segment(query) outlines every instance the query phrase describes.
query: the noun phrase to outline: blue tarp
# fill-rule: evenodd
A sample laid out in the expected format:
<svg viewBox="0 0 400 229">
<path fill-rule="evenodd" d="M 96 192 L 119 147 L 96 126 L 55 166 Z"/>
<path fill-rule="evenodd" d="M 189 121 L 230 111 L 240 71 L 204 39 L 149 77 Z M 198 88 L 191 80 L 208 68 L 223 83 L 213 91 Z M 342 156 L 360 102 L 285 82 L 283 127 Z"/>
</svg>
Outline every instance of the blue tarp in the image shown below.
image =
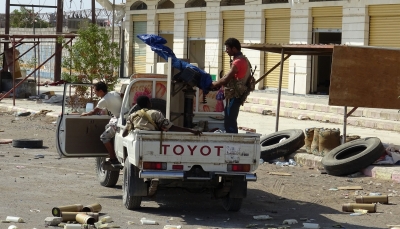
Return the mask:
<svg viewBox="0 0 400 229">
<path fill-rule="evenodd" d="M 161 57 L 167 61 L 170 56 L 172 60 L 172 67 L 179 69 L 181 71 L 188 67 L 200 73 L 201 79 L 197 86 L 198 88 L 202 89 L 204 94 L 208 94 L 210 85 L 211 85 L 212 81 L 210 74 L 199 68 L 177 58 L 171 49 L 163 44 L 168 43 L 164 38 L 153 34 L 140 34 L 136 36 L 145 43 L 151 47 L 151 50 L 158 54 Z"/>
</svg>

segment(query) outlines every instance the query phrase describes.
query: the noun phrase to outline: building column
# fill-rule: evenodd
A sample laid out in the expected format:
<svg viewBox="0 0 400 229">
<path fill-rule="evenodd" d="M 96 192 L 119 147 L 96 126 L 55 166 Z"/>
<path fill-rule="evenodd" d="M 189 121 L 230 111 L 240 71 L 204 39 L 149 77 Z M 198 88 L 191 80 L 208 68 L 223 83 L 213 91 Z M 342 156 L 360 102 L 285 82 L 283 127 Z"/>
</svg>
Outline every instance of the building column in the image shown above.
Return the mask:
<svg viewBox="0 0 400 229">
<path fill-rule="evenodd" d="M 312 23 L 311 8 L 308 7 L 308 3 L 301 3 L 293 4 L 291 11 L 290 32 L 290 44 L 312 44 Z M 289 57 L 289 62 L 284 62 L 289 65 L 289 74 L 288 93 L 302 94 L 306 94 L 310 92 L 311 72 L 311 63 L 312 57 L 305 55 L 303 56 L 298 55 Z"/>
<path fill-rule="evenodd" d="M 149 0 L 151 1 L 146 1 L 147 7 L 147 34 L 158 34 L 158 17 L 156 13 L 156 6 L 159 2 L 154 0 L 153 1 Z M 151 49 L 147 44 L 146 49 L 146 72 L 149 73 L 156 73 L 157 65 L 156 67 L 157 61 L 157 55 Z"/>
<path fill-rule="evenodd" d="M 175 10 L 174 17 L 174 37 L 173 52 L 175 53 L 176 57 L 182 59 L 186 59 L 187 57 L 187 23 L 188 25 L 187 19 L 187 15 L 184 10 L 185 8 L 185 3 L 175 3 L 175 9 L 182 9 L 180 10 Z"/>
<path fill-rule="evenodd" d="M 259 28 L 265 28 L 265 24 L 264 11 L 259 9 L 259 2 L 251 2 L 245 11 L 244 32 L 244 43 L 264 43 L 265 30 Z M 264 69 L 264 52 L 256 50 L 246 49 L 242 50 L 242 52 L 248 59 L 252 65 L 253 71 L 257 65 L 256 71 L 254 74 L 254 78 L 257 79 L 261 76 L 261 69 Z M 257 89 L 263 89 L 262 80 L 260 84 L 259 82 L 256 86 Z"/>
<path fill-rule="evenodd" d="M 124 73 L 128 73 L 123 75 L 128 76 L 132 75 L 132 70 L 133 62 L 132 64 L 133 58 L 133 22 L 130 15 L 127 14 L 124 21 L 123 22 L 123 29 L 125 30 L 124 35 L 125 42 L 124 47 L 125 51 L 124 56 L 124 65 L 123 69 Z"/>
<path fill-rule="evenodd" d="M 220 71 L 223 69 L 222 64 L 222 52 L 223 36 L 222 32 L 223 28 L 223 24 L 222 15 L 220 11 L 220 1 L 206 0 L 207 4 L 206 17 L 206 29 L 205 52 L 205 70 L 210 74 L 214 74 L 218 76 Z"/>
<path fill-rule="evenodd" d="M 342 32 L 342 44 L 351 45 L 368 45 L 369 39 L 369 28 L 368 7 L 365 3 L 361 3 L 357 1 L 352 1 L 344 6 L 343 7 Z"/>
</svg>

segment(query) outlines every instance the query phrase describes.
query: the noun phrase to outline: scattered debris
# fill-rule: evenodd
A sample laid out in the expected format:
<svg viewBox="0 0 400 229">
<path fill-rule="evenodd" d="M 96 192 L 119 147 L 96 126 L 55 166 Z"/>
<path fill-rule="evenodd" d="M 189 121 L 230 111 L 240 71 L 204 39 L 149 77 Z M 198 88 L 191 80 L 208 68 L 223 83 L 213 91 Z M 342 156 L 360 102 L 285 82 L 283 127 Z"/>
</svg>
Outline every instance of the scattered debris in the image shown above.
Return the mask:
<svg viewBox="0 0 400 229">
<path fill-rule="evenodd" d="M 24 220 L 20 217 L 11 216 L 7 216 L 6 219 L 6 221 L 21 223 L 24 223 Z"/>
<path fill-rule="evenodd" d="M 159 223 L 154 220 L 144 218 L 143 217 L 140 221 L 142 225 L 159 225 L 157 224 Z"/>
<path fill-rule="evenodd" d="M 45 156 L 41 154 L 38 154 L 34 156 L 34 159 L 38 159 L 46 157 Z"/>
<path fill-rule="evenodd" d="M 299 120 L 310 120 L 310 117 L 305 115 L 300 115 L 296 118 Z"/>
<path fill-rule="evenodd" d="M 111 216 L 104 216 L 106 217 L 102 217 L 99 221 L 99 222 L 104 223 L 108 223 L 113 222 L 113 220 Z"/>
<path fill-rule="evenodd" d="M 268 215 L 256 215 L 258 216 L 253 216 L 253 219 L 258 220 L 269 220 L 274 219 Z"/>
<path fill-rule="evenodd" d="M 62 217 L 48 217 L 46 218 L 45 219 L 45 225 L 48 226 L 56 226 L 60 224 L 61 222 L 62 224 Z"/>
<path fill-rule="evenodd" d="M 282 224 L 284 225 L 287 224 L 289 225 L 296 224 L 299 222 L 295 219 L 288 219 L 284 220 Z"/>
<path fill-rule="evenodd" d="M 364 189 L 360 186 L 344 186 L 340 187 L 337 187 L 338 190 L 362 190 Z"/>
<path fill-rule="evenodd" d="M 31 115 L 31 112 L 18 112 L 17 111 L 16 116 L 21 117 L 25 117 Z"/>
<path fill-rule="evenodd" d="M 9 229 L 17 229 L 19 228 L 15 225 L 12 225 L 7 228 Z"/>
<path fill-rule="evenodd" d="M 293 176 L 289 173 L 281 172 L 269 172 L 270 175 L 274 175 L 285 176 Z"/>
<path fill-rule="evenodd" d="M 166 225 L 162 228 L 165 229 L 180 229 L 183 227 L 180 225 Z"/>
<path fill-rule="evenodd" d="M 358 213 L 365 214 L 369 211 L 368 210 L 362 209 L 354 209 L 354 213 Z"/>
<path fill-rule="evenodd" d="M 319 229 L 320 228 L 319 224 L 313 223 L 303 223 L 303 228 L 315 229 Z"/>
<path fill-rule="evenodd" d="M 330 188 L 329 191 L 338 191 L 340 189 L 334 188 Z"/>
<path fill-rule="evenodd" d="M 0 144 L 7 144 L 12 143 L 12 140 L 14 139 L 0 139 Z"/>
<path fill-rule="evenodd" d="M 41 211 L 38 209 L 31 209 L 30 212 L 39 213 Z"/>
<path fill-rule="evenodd" d="M 247 227 L 245 228 L 251 228 L 256 227 L 259 225 L 257 224 L 249 224 L 245 226 Z"/>
</svg>

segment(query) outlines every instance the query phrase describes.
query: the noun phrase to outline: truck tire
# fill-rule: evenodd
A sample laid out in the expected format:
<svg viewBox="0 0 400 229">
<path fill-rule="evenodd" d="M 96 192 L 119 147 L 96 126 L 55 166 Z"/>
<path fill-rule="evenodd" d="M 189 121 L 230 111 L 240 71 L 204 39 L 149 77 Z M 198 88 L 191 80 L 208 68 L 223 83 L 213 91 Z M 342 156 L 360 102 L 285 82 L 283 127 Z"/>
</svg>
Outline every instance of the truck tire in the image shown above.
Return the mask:
<svg viewBox="0 0 400 229">
<path fill-rule="evenodd" d="M 142 200 L 142 196 L 135 196 L 133 195 L 135 183 L 138 180 L 139 176 L 139 170 L 137 167 L 130 163 L 128 158 L 126 158 L 124 165 L 124 178 L 122 187 L 123 189 L 123 203 L 127 209 L 131 210 L 140 208 L 141 202 Z"/>
<path fill-rule="evenodd" d="M 288 155 L 295 152 L 302 147 L 305 143 L 305 135 L 301 129 L 293 129 L 287 130 L 280 131 L 261 137 L 260 141 L 261 147 L 261 158 L 265 161 L 270 161 L 274 159 Z M 287 139 L 279 143 L 279 141 L 284 138 Z"/>
<path fill-rule="evenodd" d="M 166 113 L 166 101 L 162 99 L 155 98 L 151 98 L 150 101 L 152 105 L 152 108 L 150 109 L 159 110 L 165 117 Z M 140 108 L 136 103 L 130 110 L 128 114 L 131 114 L 139 110 Z"/>
<path fill-rule="evenodd" d="M 114 171 L 104 170 L 102 165 L 106 160 L 106 158 L 104 157 L 97 157 L 95 162 L 95 168 L 98 180 L 102 186 L 107 187 L 113 187 L 117 184 L 119 177 L 119 171 Z"/>
<path fill-rule="evenodd" d="M 227 196 L 223 197 L 222 201 L 222 205 L 225 210 L 230 211 L 239 211 L 241 207 L 243 199 L 244 198 L 233 198 L 229 197 L 229 193 Z"/>
<path fill-rule="evenodd" d="M 372 138 L 367 138 L 351 141 L 337 147 L 332 150 L 322 159 L 322 163 L 326 171 L 330 175 L 339 176 L 348 175 L 359 171 L 367 167 L 377 160 L 378 158 L 382 156 L 385 151 L 385 149 L 381 142 L 379 138 L 370 137 Z"/>
</svg>

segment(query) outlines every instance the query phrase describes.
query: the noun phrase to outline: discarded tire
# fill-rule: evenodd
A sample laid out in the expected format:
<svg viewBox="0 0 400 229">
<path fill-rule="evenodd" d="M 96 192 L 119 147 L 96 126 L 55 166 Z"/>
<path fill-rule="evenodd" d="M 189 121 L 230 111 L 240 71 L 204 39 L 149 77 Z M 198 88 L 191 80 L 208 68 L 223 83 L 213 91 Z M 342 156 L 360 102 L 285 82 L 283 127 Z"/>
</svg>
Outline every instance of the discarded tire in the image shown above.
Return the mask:
<svg viewBox="0 0 400 229">
<path fill-rule="evenodd" d="M 18 148 L 42 148 L 43 146 L 43 140 L 37 139 L 13 139 L 12 142 L 12 146 Z"/>
<path fill-rule="evenodd" d="M 385 149 L 381 142 L 379 138 L 365 138 L 363 139 L 355 140 L 344 144 L 337 147 L 332 150 L 322 159 L 322 163 L 327 173 L 331 175 L 340 176 L 351 174 L 359 171 L 365 168 L 370 165 L 378 159 L 385 151 Z"/>
<path fill-rule="evenodd" d="M 276 132 L 266 136 L 261 137 L 260 143 L 261 145 L 261 158 L 265 161 L 269 161 L 293 153 L 302 147 L 305 143 L 305 137 L 303 131 L 300 129 L 293 129 L 289 130 L 285 130 Z M 281 142 L 280 142 L 283 138 L 287 139 Z"/>
</svg>

